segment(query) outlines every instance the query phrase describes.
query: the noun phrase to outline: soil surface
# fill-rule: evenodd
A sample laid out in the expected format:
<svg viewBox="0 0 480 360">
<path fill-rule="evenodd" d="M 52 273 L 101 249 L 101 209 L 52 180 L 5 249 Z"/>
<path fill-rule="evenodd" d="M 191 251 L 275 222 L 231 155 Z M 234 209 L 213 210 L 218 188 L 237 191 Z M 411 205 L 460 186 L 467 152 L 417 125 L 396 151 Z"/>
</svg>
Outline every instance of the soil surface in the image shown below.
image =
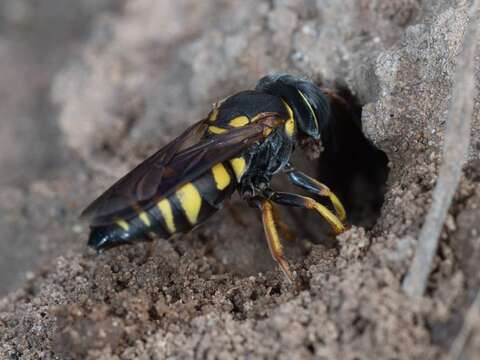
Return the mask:
<svg viewBox="0 0 480 360">
<path fill-rule="evenodd" d="M 8 0 L 0 8 L 0 57 L 2 93 L 1 105 L 7 120 L 0 123 L 0 159 L 3 170 L 0 177 L 0 292 L 0 359 L 221 359 L 240 358 L 327 359 L 448 359 L 452 344 L 466 323 L 466 314 L 480 287 L 480 116 L 477 98 L 469 159 L 446 220 L 425 297 L 413 301 L 400 288 L 415 250 L 417 237 L 431 202 L 438 171 L 457 55 L 461 50 L 469 2 L 448 0 L 342 1 L 287 0 L 203 1 L 188 0 L 78 1 L 78 9 L 59 8 L 61 2 L 52 0 L 41 14 L 33 1 Z M 302 287 L 297 291 L 288 283 L 269 255 L 258 213 L 234 196 L 229 207 L 189 234 L 154 242 L 153 249 L 144 243 L 113 249 L 98 255 L 86 247 L 88 225 L 77 218 L 81 210 L 126 171 L 208 113 L 212 103 L 235 92 L 253 87 L 261 75 L 284 71 L 336 89 L 361 116 L 361 128 L 342 108 L 336 109 L 338 151 L 334 157 L 326 150 L 316 160 L 297 153 L 294 162 L 329 185 L 346 204 L 350 229 L 335 239 L 315 214 L 281 211 L 297 238 L 284 241 L 286 254 Z M 463 360 L 480 358 L 480 324 L 478 312 L 467 317 L 473 326 L 462 353 Z M 58 50 L 58 56 L 46 55 L 37 63 L 35 56 L 50 48 Z M 64 21 L 51 21 L 49 31 L 42 29 L 44 18 L 56 19 L 55 14 Z M 275 187 L 289 188 L 281 176 Z M 76 31 L 67 31 L 74 22 Z"/>
</svg>

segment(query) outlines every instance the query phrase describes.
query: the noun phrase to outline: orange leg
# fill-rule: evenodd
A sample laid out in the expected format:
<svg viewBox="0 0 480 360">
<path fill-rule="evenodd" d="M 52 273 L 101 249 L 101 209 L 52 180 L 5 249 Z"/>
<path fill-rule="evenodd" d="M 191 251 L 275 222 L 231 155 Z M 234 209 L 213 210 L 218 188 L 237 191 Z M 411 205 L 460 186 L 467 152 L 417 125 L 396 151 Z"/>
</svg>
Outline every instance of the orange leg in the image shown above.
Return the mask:
<svg viewBox="0 0 480 360">
<path fill-rule="evenodd" d="M 288 176 L 294 185 L 298 186 L 308 191 L 321 196 L 328 197 L 332 204 L 335 210 L 338 219 L 343 223 L 346 219 L 346 213 L 344 208 L 342 204 L 336 195 L 325 185 L 321 183 L 315 179 L 295 169 L 291 166 L 287 166 L 286 172 Z"/>
<path fill-rule="evenodd" d="M 260 205 L 262 212 L 262 218 L 265 234 L 269 248 L 273 258 L 278 264 L 290 283 L 294 284 L 294 279 L 293 275 L 290 270 L 289 265 L 284 256 L 282 246 L 278 232 L 275 223 L 273 206 L 271 202 L 267 200 L 262 200 Z"/>
<path fill-rule="evenodd" d="M 295 240 L 296 238 L 295 234 L 290 230 L 286 223 L 281 220 L 278 208 L 272 203 L 273 219 L 279 230 L 282 235 L 286 240 L 291 241 Z"/>
<path fill-rule="evenodd" d="M 330 225 L 334 231 L 336 235 L 340 234 L 346 230 L 345 226 L 340 219 L 323 205 L 308 197 L 290 193 L 275 192 L 269 197 L 273 202 L 284 205 L 304 208 L 314 210 L 320 214 Z"/>
</svg>

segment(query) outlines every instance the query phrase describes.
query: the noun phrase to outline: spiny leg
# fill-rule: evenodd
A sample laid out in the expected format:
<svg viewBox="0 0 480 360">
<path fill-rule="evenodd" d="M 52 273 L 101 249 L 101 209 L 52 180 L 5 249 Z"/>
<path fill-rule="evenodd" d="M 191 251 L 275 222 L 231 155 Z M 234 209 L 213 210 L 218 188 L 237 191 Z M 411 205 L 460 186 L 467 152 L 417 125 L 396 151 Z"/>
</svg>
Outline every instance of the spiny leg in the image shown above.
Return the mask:
<svg viewBox="0 0 480 360">
<path fill-rule="evenodd" d="M 287 224 L 283 221 L 281 219 L 278 208 L 272 203 L 272 205 L 273 219 L 280 232 L 284 238 L 285 238 L 289 241 L 295 240 L 296 236 L 295 235 L 289 228 Z"/>
<path fill-rule="evenodd" d="M 285 170 L 289 178 L 293 184 L 302 188 L 310 192 L 323 196 L 328 197 L 335 209 L 335 211 L 339 219 L 343 222 L 346 218 L 346 213 L 344 208 L 342 204 L 336 195 L 325 185 L 321 183 L 315 179 L 307 175 L 302 172 L 297 170 L 290 165 L 288 165 Z"/>
<path fill-rule="evenodd" d="M 262 218 L 265 234 L 269 248 L 273 258 L 279 265 L 285 275 L 289 281 L 293 284 L 294 282 L 294 278 L 289 268 L 289 264 L 284 257 L 283 250 L 279 235 L 277 230 L 275 224 L 273 209 L 273 205 L 270 201 L 266 200 L 261 200 L 257 203 L 262 212 Z"/>
<path fill-rule="evenodd" d="M 345 231 L 345 227 L 340 219 L 328 209 L 324 206 L 311 198 L 295 194 L 290 193 L 278 192 L 274 192 L 270 195 L 269 199 L 274 202 L 283 205 L 291 206 L 315 210 L 328 222 L 333 229 L 336 235 L 337 235 Z"/>
</svg>

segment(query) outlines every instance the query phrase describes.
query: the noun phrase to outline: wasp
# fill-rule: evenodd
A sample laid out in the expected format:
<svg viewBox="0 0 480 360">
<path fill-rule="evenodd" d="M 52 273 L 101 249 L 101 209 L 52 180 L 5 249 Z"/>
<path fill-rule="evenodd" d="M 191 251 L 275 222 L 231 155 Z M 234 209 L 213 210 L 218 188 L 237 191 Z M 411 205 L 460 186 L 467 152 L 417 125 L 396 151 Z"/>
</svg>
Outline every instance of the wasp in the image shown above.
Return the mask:
<svg viewBox="0 0 480 360">
<path fill-rule="evenodd" d="M 329 223 L 336 235 L 345 231 L 346 212 L 337 196 L 325 185 L 296 169 L 290 162 L 291 155 L 302 140 L 325 141 L 331 127 L 330 103 L 328 93 L 310 81 L 287 75 L 268 75 L 259 80 L 254 90 L 241 91 L 216 103 L 207 117 L 189 127 L 179 136 L 145 160 L 117 182 L 85 209 L 82 215 L 89 218 L 91 232 L 87 245 L 99 250 L 140 240 L 150 240 L 154 238 L 168 238 L 174 234 L 187 232 L 203 222 L 222 207 L 222 203 L 236 191 L 252 206 L 260 209 L 266 238 L 271 254 L 289 281 L 293 283 L 294 278 L 284 254 L 277 226 L 282 224 L 275 209 L 275 204 L 309 209 L 315 211 Z M 272 176 L 284 171 L 293 184 L 313 194 L 328 198 L 333 206 L 333 211 L 310 197 L 272 190 L 271 185 Z"/>
</svg>

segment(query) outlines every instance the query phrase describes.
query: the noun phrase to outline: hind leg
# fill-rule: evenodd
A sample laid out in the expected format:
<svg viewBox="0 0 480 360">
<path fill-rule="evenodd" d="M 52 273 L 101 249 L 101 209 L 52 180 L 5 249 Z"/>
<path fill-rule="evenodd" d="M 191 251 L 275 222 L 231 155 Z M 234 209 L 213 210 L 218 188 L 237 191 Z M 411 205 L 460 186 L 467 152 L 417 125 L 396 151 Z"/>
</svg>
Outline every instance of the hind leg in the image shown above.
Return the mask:
<svg viewBox="0 0 480 360">
<path fill-rule="evenodd" d="M 290 270 L 289 265 L 285 258 L 283 253 L 283 249 L 279 235 L 276 226 L 274 218 L 274 214 L 273 205 L 270 200 L 261 200 L 257 203 L 262 212 L 262 220 L 267 241 L 271 254 L 275 261 L 276 261 L 287 278 L 293 285 L 294 279 L 292 272 Z"/>
</svg>

